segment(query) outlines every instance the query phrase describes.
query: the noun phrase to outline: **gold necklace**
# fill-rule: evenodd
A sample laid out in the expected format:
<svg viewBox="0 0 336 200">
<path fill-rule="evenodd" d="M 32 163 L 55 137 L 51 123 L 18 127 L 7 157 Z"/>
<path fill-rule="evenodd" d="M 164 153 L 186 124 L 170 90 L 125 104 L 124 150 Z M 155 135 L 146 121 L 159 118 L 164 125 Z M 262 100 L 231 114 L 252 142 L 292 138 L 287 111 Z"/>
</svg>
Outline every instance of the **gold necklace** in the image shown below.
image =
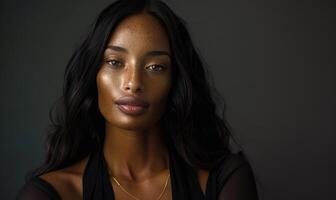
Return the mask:
<svg viewBox="0 0 336 200">
<path fill-rule="evenodd" d="M 117 180 L 111 173 L 109 169 L 109 174 L 111 175 L 113 179 L 122 190 L 127 194 L 134 199 L 139 200 L 141 200 L 130 193 L 123 187 L 121 185 Z M 157 199 L 157 200 L 161 199 L 162 196 L 166 188 L 170 175 L 170 173 L 168 173 L 165 183 L 164 187 L 162 191 Z"/>
</svg>

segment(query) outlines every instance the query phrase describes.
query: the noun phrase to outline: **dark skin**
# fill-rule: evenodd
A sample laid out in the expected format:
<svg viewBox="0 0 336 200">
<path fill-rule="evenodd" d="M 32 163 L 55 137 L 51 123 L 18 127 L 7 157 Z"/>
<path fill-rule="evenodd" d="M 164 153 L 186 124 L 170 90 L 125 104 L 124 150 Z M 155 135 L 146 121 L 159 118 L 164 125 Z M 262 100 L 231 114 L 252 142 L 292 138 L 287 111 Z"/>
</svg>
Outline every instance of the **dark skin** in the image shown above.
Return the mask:
<svg viewBox="0 0 336 200">
<path fill-rule="evenodd" d="M 160 125 L 160 119 L 166 108 L 167 97 L 171 87 L 171 51 L 167 34 L 158 20 L 144 12 L 126 18 L 115 29 L 109 41 L 96 79 L 98 91 L 98 101 L 99 109 L 105 119 L 105 130 L 106 136 L 104 146 L 104 155 L 110 172 L 128 192 L 140 199 L 156 199 L 162 190 L 169 173 L 169 161 L 168 152 L 163 140 L 163 131 Z M 63 199 L 82 199 L 82 178 L 88 157 L 72 166 L 45 174 L 40 177 L 53 185 Z M 149 103 L 149 107 L 143 114 L 135 116 L 126 114 L 120 111 L 114 101 L 125 95 L 132 95 L 142 99 Z M 130 196 L 120 189 L 110 176 L 116 199 L 133 200 Z M 204 193 L 209 171 L 198 170 L 199 184 Z M 172 199 L 170 178 L 167 187 L 161 199 Z"/>
</svg>

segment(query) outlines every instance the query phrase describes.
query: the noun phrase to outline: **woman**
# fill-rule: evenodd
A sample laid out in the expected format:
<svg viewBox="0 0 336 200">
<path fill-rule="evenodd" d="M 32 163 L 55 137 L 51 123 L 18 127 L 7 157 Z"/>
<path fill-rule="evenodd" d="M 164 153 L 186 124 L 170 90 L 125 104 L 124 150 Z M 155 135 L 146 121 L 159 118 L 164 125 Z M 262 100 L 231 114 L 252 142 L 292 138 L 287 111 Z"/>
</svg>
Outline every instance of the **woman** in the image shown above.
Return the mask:
<svg viewBox="0 0 336 200">
<path fill-rule="evenodd" d="M 243 153 L 232 153 L 229 147 L 230 134 L 224 119 L 217 114 L 217 108 L 212 97 L 204 68 L 182 21 L 161 1 L 145 1 L 123 0 L 112 4 L 102 11 L 88 36 L 71 58 L 66 68 L 63 95 L 56 110 L 58 115 L 51 117 L 53 125 L 47 141 L 47 154 L 44 164 L 35 171 L 20 191 L 17 199 L 122 199 L 126 200 L 133 199 L 226 199 L 231 200 L 246 199 L 257 199 L 257 192 L 252 171 Z"/>
</svg>

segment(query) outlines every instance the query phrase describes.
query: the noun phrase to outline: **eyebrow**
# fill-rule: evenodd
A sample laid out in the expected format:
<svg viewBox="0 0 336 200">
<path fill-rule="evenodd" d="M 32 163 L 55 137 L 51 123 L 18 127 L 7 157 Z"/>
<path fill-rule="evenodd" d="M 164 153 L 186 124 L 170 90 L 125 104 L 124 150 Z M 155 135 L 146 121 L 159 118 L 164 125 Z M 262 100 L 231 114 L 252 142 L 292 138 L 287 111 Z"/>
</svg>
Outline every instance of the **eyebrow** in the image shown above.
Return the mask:
<svg viewBox="0 0 336 200">
<path fill-rule="evenodd" d="M 170 55 L 167 51 L 159 50 L 153 50 L 155 51 L 150 51 L 146 53 L 146 56 L 159 56 L 166 55 L 170 57 Z M 124 53 L 128 53 L 128 50 L 122 47 L 113 45 L 108 45 L 106 49 L 109 49 L 115 51 Z"/>
</svg>

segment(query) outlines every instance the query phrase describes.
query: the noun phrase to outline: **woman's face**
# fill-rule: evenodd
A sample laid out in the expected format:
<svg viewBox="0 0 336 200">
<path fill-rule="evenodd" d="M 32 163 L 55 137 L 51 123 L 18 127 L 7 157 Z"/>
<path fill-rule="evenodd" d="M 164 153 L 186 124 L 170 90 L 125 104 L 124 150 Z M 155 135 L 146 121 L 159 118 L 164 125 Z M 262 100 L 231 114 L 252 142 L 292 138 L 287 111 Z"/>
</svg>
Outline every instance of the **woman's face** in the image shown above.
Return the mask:
<svg viewBox="0 0 336 200">
<path fill-rule="evenodd" d="M 161 117 L 165 110 L 167 98 L 171 87 L 171 55 L 168 37 L 164 29 L 157 19 L 145 13 L 141 13 L 127 17 L 119 23 L 113 32 L 104 53 L 102 62 L 96 78 L 98 91 L 98 105 L 101 113 L 109 125 L 120 128 L 130 130 L 145 130 L 157 125 Z"/>
</svg>

